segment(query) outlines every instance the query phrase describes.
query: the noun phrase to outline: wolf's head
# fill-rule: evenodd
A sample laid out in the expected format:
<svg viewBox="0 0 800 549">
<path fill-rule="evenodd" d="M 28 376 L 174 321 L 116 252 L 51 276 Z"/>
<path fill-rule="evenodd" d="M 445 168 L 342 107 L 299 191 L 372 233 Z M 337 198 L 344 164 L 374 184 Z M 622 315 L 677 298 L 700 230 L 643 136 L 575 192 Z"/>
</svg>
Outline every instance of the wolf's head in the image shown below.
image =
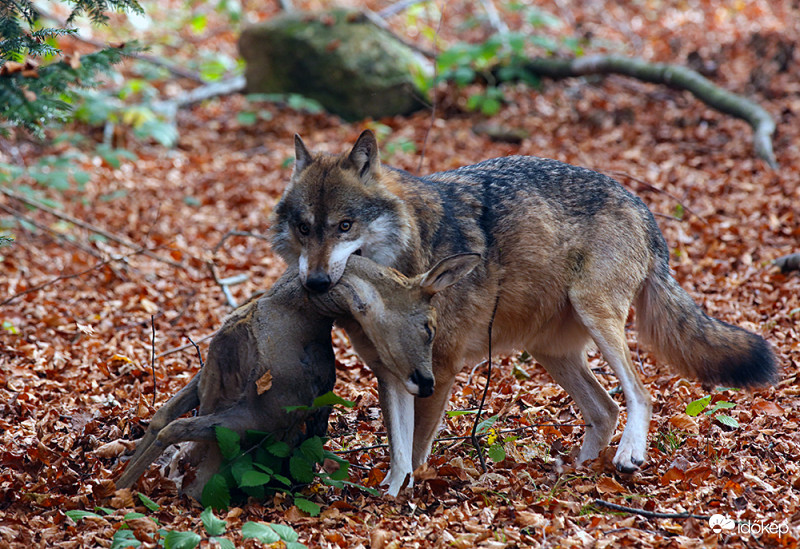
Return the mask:
<svg viewBox="0 0 800 549">
<path fill-rule="evenodd" d="M 322 292 L 336 284 L 343 273 L 348 257 L 352 254 L 361 254 L 381 264 L 395 267 L 398 255 L 408 245 L 410 230 L 406 221 L 407 215 L 404 203 L 382 185 L 382 171 L 375 135 L 367 129 L 360 136 L 348 155 L 311 155 L 299 136 L 295 135 L 295 166 L 291 181 L 275 209 L 272 221 L 273 249 L 291 264 L 298 264 L 302 284 L 311 291 Z"/>
</svg>

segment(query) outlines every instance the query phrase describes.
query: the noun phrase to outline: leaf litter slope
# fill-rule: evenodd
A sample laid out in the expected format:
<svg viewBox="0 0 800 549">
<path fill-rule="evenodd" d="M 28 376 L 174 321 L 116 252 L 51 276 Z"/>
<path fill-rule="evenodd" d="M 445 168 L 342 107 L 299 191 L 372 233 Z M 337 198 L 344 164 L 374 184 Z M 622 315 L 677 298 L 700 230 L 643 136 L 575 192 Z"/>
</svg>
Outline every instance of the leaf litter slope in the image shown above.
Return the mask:
<svg viewBox="0 0 800 549">
<path fill-rule="evenodd" d="M 769 260 L 798 250 L 800 211 L 797 52 L 785 71 L 780 58 L 797 40 L 798 13 L 787 3 L 750 2 L 719 8 L 714 2 L 695 2 L 623 8 L 609 2 L 586 8 L 568 6 L 556 14 L 583 33 L 628 47 L 629 52 L 658 62 L 698 59 L 715 70 L 715 82 L 759 99 L 779 123 L 774 145 L 782 169 L 773 173 L 752 156 L 748 128 L 680 93 L 620 78 L 546 83 L 540 92 L 514 87 L 505 90 L 508 101 L 490 122 L 526 130 L 530 136 L 519 145 L 495 143 L 471 131 L 481 117 L 459 110 L 477 88 L 440 87 L 440 112 L 432 126 L 429 113 L 380 121 L 392 131 L 382 142 L 391 163 L 416 172 L 420 154 L 392 144 L 421 143 L 430 128 L 423 171 L 442 170 L 500 155 L 529 154 L 555 158 L 609 173 L 642 197 L 655 213 L 672 252 L 671 264 L 679 281 L 710 314 L 763 334 L 774 346 L 783 369 L 779 385 L 750 393 L 723 391 L 713 398 L 736 403 L 728 412 L 741 426 L 733 430 L 703 414 L 689 418 L 685 406 L 710 391 L 674 376 L 667 365 L 655 363 L 629 331 L 631 349 L 655 402 L 648 462 L 637 475 L 617 475 L 607 453 L 589 469 L 576 470 L 568 464 L 583 432 L 575 405 L 534 363 L 517 356 L 497 361 L 484 414 L 499 417 L 490 435 L 507 456 L 482 475 L 472 445 L 458 437 L 470 432 L 473 414 L 447 416 L 430 464 L 412 495 L 391 500 L 311 486 L 305 496 L 326 506 L 321 516 L 311 519 L 282 499 L 247 503 L 228 512 L 229 536 L 241 547 L 240 525 L 249 520 L 291 523 L 309 546 L 350 547 L 679 546 L 722 543 L 796 546 L 800 536 L 797 384 L 800 277 L 770 268 Z M 272 118 L 247 125 L 235 116 L 250 107 L 236 95 L 197 106 L 179 114 L 180 142 L 171 152 L 150 144 L 132 145 L 140 160 L 115 167 L 88 154 L 79 161 L 93 175 L 85 190 L 58 196 L 68 213 L 132 240 L 186 267 L 178 269 L 139 254 L 91 270 L 99 260 L 42 232 L 17 231 L 17 244 L 2 249 L 1 299 L 68 273 L 89 272 L 56 282 L 2 305 L 0 317 L 0 546 L 107 546 L 123 515 L 134 508 L 154 516 L 165 529 L 202 531 L 198 505 L 177 496 L 174 486 L 152 470 L 138 487 L 162 506 L 151 514 L 128 492 L 114 492 L 112 482 L 125 441 L 140 436 L 153 411 L 150 315 L 154 316 L 157 354 L 213 332 L 230 310 L 205 266 L 215 245 L 230 230 L 266 232 L 269 213 L 289 176 L 294 132 L 316 148 L 338 153 L 364 127 L 344 125 L 335 118 L 268 106 Z M 337 331 L 338 393 L 359 405 L 332 418 L 330 448 L 343 451 L 354 464 L 352 481 L 377 485 L 388 467 L 386 449 L 368 447 L 385 442 L 374 378 L 346 346 L 345 337 Z M 233 236 L 215 257 L 222 277 L 246 272 L 249 281 L 232 289 L 239 302 L 271 284 L 284 269 L 264 241 Z M 598 499 L 651 511 L 725 515 L 753 523 L 786 525 L 788 532 L 717 536 L 703 520 L 654 518 L 610 513 L 593 503 Z M 200 366 L 192 348 L 156 360 L 156 407 L 182 387 Z M 450 410 L 475 409 L 486 378 L 485 367 L 460 374 Z M 441 36 L 451 41 L 470 6 L 449 3 Z M 39 212 L 28 212 L 36 221 L 88 243 L 92 235 Z M 99 505 L 115 510 L 113 515 L 73 523 L 64 513 Z M 590 362 L 610 391 L 617 383 L 595 352 Z M 29 162 L 52 151 L 15 142 Z M 107 240 L 91 243 L 101 253 L 132 253 Z M 136 532 L 145 540 L 149 529 L 140 523 Z"/>
</svg>

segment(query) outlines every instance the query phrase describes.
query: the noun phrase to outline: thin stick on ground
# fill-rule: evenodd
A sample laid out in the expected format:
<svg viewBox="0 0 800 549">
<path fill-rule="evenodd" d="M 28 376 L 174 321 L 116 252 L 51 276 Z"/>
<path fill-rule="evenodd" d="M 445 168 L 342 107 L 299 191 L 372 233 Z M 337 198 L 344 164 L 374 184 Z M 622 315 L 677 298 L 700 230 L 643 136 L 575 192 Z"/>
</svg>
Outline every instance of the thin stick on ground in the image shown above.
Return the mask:
<svg viewBox="0 0 800 549">
<path fill-rule="evenodd" d="M 484 389 L 478 410 L 473 425 L 471 437 L 472 442 L 478 454 L 483 473 L 487 471 L 485 460 L 479 439 L 476 433 L 482 411 L 488 391 L 492 370 L 492 337 L 493 325 L 499 302 L 499 293 L 496 298 L 492 314 L 488 327 L 488 369 Z"/>
<path fill-rule="evenodd" d="M 88 246 L 80 242 L 71 240 L 64 235 L 48 227 L 29 216 L 19 211 L 4 204 L 0 203 L 0 210 L 4 211 L 19 221 L 23 221 L 52 236 L 62 243 L 70 245 L 100 260 L 104 259 L 103 255 L 99 252 Z"/>
<path fill-rule="evenodd" d="M 238 304 L 230 291 L 230 286 L 243 283 L 248 279 L 248 274 L 242 274 L 236 275 L 220 279 L 214 259 L 217 253 L 227 239 L 233 236 L 251 237 L 267 241 L 271 241 L 268 236 L 250 232 L 233 230 L 226 233 L 214 247 L 212 250 L 212 258 L 206 262 L 207 265 L 216 284 L 219 285 L 226 299 L 227 304 L 233 308 L 237 308 Z"/>
<path fill-rule="evenodd" d="M 149 250 L 125 238 L 107 231 L 101 228 L 63 212 L 58 211 L 35 199 L 20 194 L 0 186 L 0 192 L 14 199 L 45 212 L 58 218 L 95 233 L 153 259 L 179 269 L 188 270 L 186 265 L 161 257 Z"/>
<path fill-rule="evenodd" d="M 711 516 L 703 515 L 697 515 L 689 513 L 665 513 L 650 511 L 624 506 L 598 499 L 594 500 L 595 505 L 620 512 L 635 514 L 649 518 L 676 519 L 689 519 L 689 518 L 708 521 Z"/>
<path fill-rule="evenodd" d="M 154 321 L 154 315 L 151 315 L 151 329 L 152 333 L 151 346 L 151 366 L 153 381 L 153 407 L 155 407 L 156 402 L 157 384 L 155 368 L 155 345 L 156 333 Z"/>
<path fill-rule="evenodd" d="M 428 139 L 435 122 L 436 113 L 438 98 L 436 87 L 438 80 L 438 64 L 434 61 L 433 66 L 434 73 L 432 82 L 435 84 L 431 87 L 432 101 L 430 121 L 426 130 L 421 149 L 420 157 L 417 169 L 417 174 L 420 175 L 421 173 L 425 157 Z M 447 4 L 443 4 L 440 16 L 434 36 L 433 45 L 434 49 L 433 56 L 433 60 L 438 56 L 437 40 L 444 17 L 444 11 Z"/>
<path fill-rule="evenodd" d="M 202 343 L 211 339 L 215 336 L 217 332 L 216 331 L 202 337 L 195 342 L 190 339 L 191 343 L 172 348 L 165 351 L 156 356 L 156 359 L 160 359 L 171 354 L 182 351 L 189 348 L 193 346 L 197 349 L 200 343 Z M 201 364 L 202 366 L 202 359 Z"/>
<path fill-rule="evenodd" d="M 639 184 L 644 186 L 653 191 L 662 194 L 671 198 L 687 212 L 693 215 L 706 225 L 708 225 L 707 220 L 682 202 L 679 198 L 672 194 L 626 172 L 618 171 L 611 171 L 609 173 L 615 176 L 627 178 Z"/>
<path fill-rule="evenodd" d="M 76 273 L 65 275 L 60 275 L 45 282 L 35 286 L 26 289 L 11 296 L 0 303 L 1 307 L 23 296 L 40 290 L 60 281 L 79 277 L 84 275 L 111 263 L 116 261 L 120 261 L 128 257 L 143 253 L 143 251 L 139 250 L 123 256 L 117 256 L 101 261 L 94 265 L 88 268 Z"/>
<path fill-rule="evenodd" d="M 198 344 L 194 342 L 190 336 L 187 336 L 190 342 L 194 347 L 196 351 L 200 365 L 201 370 L 204 366 L 204 363 L 200 349 Z"/>
</svg>

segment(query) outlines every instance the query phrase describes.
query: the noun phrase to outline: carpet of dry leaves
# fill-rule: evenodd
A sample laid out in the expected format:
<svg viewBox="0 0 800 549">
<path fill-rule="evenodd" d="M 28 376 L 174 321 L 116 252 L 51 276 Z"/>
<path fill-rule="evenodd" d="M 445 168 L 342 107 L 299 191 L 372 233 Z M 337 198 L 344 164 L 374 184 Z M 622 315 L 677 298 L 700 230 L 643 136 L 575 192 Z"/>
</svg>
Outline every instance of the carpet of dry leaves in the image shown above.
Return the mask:
<svg viewBox="0 0 800 549">
<path fill-rule="evenodd" d="M 639 473 L 621 476 L 610 465 L 610 453 L 583 470 L 569 465 L 583 432 L 575 405 L 537 365 L 517 356 L 497 359 L 484 414 L 500 416 L 495 425 L 508 457 L 481 472 L 473 446 L 461 437 L 470 431 L 474 415 L 448 416 L 428 467 L 413 492 L 393 500 L 311 486 L 305 495 L 325 508 L 320 517 L 310 518 L 283 500 L 249 502 L 227 512 L 230 539 L 244 548 L 259 544 L 241 539 L 238 526 L 249 519 L 291 524 L 309 547 L 578 547 L 797 546 L 800 538 L 800 448 L 797 374 L 800 363 L 800 275 L 779 273 L 770 260 L 800 250 L 800 53 L 800 9 L 791 0 L 604 2 L 560 2 L 555 14 L 566 22 L 566 31 L 592 37 L 599 46 L 658 61 L 693 63 L 723 87 L 759 100 L 778 122 L 774 145 L 781 168 L 774 173 L 753 156 L 748 125 L 712 110 L 685 93 L 617 77 L 546 82 L 539 92 L 520 86 L 507 89 L 508 103 L 489 122 L 529 132 L 521 144 L 497 143 L 472 131 L 482 116 L 462 110 L 471 89 L 440 87 L 438 111 L 379 121 L 392 130 L 382 141 L 389 163 L 417 172 L 425 137 L 424 172 L 446 169 L 496 156 L 526 154 L 555 158 L 611 174 L 642 197 L 655 214 L 673 252 L 671 260 L 678 280 L 710 314 L 764 335 L 776 350 L 782 369 L 778 385 L 757 391 L 713 393 L 737 405 L 729 412 L 741 425 L 733 430 L 703 415 L 691 419 L 685 412 L 686 404 L 709 393 L 695 382 L 682 380 L 636 345 L 635 331 L 628 332 L 632 350 L 655 401 L 648 461 Z M 247 106 L 242 96 L 231 96 L 200 104 L 179 113 L 180 143 L 170 150 L 120 134 L 116 141 L 140 157 L 115 168 L 88 151 L 79 162 L 93 175 L 84 192 L 52 193 L 69 213 L 153 251 L 172 266 L 2 197 L 0 203 L 21 211 L 49 230 L 16 230 L 16 244 L 0 249 L 0 474 L 0 547 L 107 547 L 125 512 L 142 508 L 137 497 L 113 488 L 126 440 L 137 438 L 154 411 L 150 318 L 154 315 L 156 355 L 212 333 L 230 311 L 206 264 L 213 259 L 221 276 L 248 274 L 248 281 L 232 290 L 239 301 L 270 285 L 284 269 L 263 240 L 230 237 L 215 256 L 211 252 L 229 230 L 267 232 L 269 213 L 291 172 L 292 136 L 297 131 L 314 150 L 341 151 L 370 123 L 345 124 L 335 117 L 268 106 L 273 118 L 245 126 L 235 116 Z M 338 372 L 337 393 L 359 404 L 332 417 L 329 448 L 344 451 L 354 465 L 351 480 L 377 486 L 389 465 L 385 443 L 374 377 L 349 351 L 337 332 Z M 167 529 L 200 531 L 200 505 L 177 495 L 175 487 L 152 467 L 137 487 L 162 506 L 154 515 Z M 156 408 L 187 382 L 200 366 L 192 347 L 156 358 Z M 705 520 L 648 517 L 603 509 L 596 500 L 662 513 L 722 514 L 750 524 L 751 530 L 714 534 Z M 484 36 L 487 29 L 460 30 L 459 24 L 481 9 L 465 1 L 448 3 L 439 35 L 446 40 Z M 450 409 L 475 409 L 487 377 L 485 367 L 460 375 Z M 29 161 L 67 148 L 7 139 L 0 148 L 2 162 Z M 112 516 L 73 522 L 64 512 L 100 505 L 118 509 Z M 210 30 L 206 41 L 234 53 L 235 36 L 223 29 Z M 618 384 L 596 353 L 590 359 L 610 391 Z M 275 12 L 272 3 L 248 2 L 246 8 L 262 18 Z M 85 243 L 101 257 L 124 256 L 106 263 L 69 242 Z M 398 33 L 411 34 L 402 16 L 391 20 Z M 390 144 L 416 143 L 416 153 Z M 758 526 L 775 526 L 779 532 L 759 531 Z M 99 140 L 99 132 L 76 128 Z"/>
</svg>

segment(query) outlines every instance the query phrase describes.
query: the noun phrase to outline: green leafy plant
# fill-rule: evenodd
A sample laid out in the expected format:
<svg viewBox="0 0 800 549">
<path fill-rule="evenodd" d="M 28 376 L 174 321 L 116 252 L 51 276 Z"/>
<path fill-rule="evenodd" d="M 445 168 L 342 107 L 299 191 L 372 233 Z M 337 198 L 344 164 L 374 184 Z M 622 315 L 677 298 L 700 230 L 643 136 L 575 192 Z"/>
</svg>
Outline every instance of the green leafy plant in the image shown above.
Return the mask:
<svg viewBox="0 0 800 549">
<path fill-rule="evenodd" d="M 734 429 L 739 427 L 739 422 L 731 416 L 725 413 L 721 413 L 720 410 L 726 410 L 734 408 L 737 404 L 725 400 L 719 399 L 714 402 L 710 409 L 707 409 L 711 404 L 714 397 L 711 394 L 700 399 L 695 400 L 688 404 L 686 408 L 687 416 L 695 417 L 702 413 L 714 419 L 723 425 Z"/>
<path fill-rule="evenodd" d="M 342 489 L 345 485 L 355 487 L 377 496 L 378 491 L 347 481 L 350 463 L 324 448 L 324 440 L 318 436 L 310 437 L 294 449 L 284 442 L 275 440 L 271 434 L 257 431 L 248 431 L 243 438 L 230 429 L 218 425 L 216 429 L 216 438 L 224 460 L 218 473 L 212 476 L 204 487 L 201 498 L 203 505 L 219 509 L 227 508 L 232 500 L 246 496 L 263 499 L 268 495 L 278 492 L 290 494 L 298 508 L 312 516 L 318 515 L 322 509 L 319 505 L 303 497 L 298 493 L 300 488 L 317 481 L 324 485 Z M 323 407 L 337 405 L 351 407 L 355 404 L 329 392 L 317 398 L 311 406 L 299 406 L 287 407 L 287 412 L 298 410 L 312 411 Z"/>
<path fill-rule="evenodd" d="M 662 452 L 666 454 L 673 454 L 676 450 L 682 446 L 686 439 L 686 434 L 680 431 L 670 429 L 665 431 L 659 431 L 655 446 Z"/>
<path fill-rule="evenodd" d="M 496 32 L 484 41 L 477 43 L 459 42 L 441 52 L 437 58 L 437 77 L 429 79 L 421 86 L 425 91 L 441 81 L 451 81 L 462 87 L 475 82 L 485 82 L 485 89 L 468 97 L 466 106 L 468 110 L 480 112 L 488 117 L 499 112 L 505 98 L 501 85 L 505 82 L 521 82 L 537 88 L 541 81 L 529 68 L 530 53 L 541 49 L 548 55 L 565 49 L 577 57 L 583 55 L 585 43 L 582 39 L 566 37 L 554 38 L 543 33 L 517 32 Z M 557 17 L 540 9 L 518 2 L 513 2 L 508 5 L 509 10 L 520 12 L 530 25 L 537 29 L 558 28 L 563 24 Z"/>
<path fill-rule="evenodd" d="M 272 113 L 268 110 L 261 108 L 260 104 L 277 104 L 298 111 L 314 114 L 325 111 L 320 103 L 313 99 L 308 98 L 298 94 L 278 94 L 256 93 L 258 94 L 247 94 L 248 107 L 242 110 L 237 113 L 237 120 L 241 125 L 246 126 L 254 125 L 260 120 L 268 121 L 272 119 Z"/>
<path fill-rule="evenodd" d="M 205 537 L 195 532 L 157 529 L 154 537 L 158 546 L 167 549 L 193 549 L 205 541 L 214 543 L 223 549 L 236 549 L 234 543 L 229 539 L 222 536 L 226 533 L 228 526 L 226 521 L 215 516 L 211 508 L 207 507 L 200 516 L 205 534 Z M 307 549 L 306 545 L 298 542 L 299 536 L 293 528 L 285 525 L 249 521 L 242 525 L 241 533 L 244 539 L 255 539 L 266 544 L 282 542 L 287 549 Z M 158 525 L 158 519 L 139 512 L 131 512 L 124 515 L 111 541 L 111 549 L 135 548 L 142 546 L 142 542 L 136 536 L 134 531 L 128 523 L 135 519 L 148 518 Z M 110 519 L 116 511 L 105 507 L 96 507 L 95 511 L 71 510 L 65 512 L 66 516 L 75 522 L 89 517 Z M 149 511 L 154 513 L 160 510 L 160 506 L 144 494 L 138 493 L 139 500 Z"/>
</svg>

